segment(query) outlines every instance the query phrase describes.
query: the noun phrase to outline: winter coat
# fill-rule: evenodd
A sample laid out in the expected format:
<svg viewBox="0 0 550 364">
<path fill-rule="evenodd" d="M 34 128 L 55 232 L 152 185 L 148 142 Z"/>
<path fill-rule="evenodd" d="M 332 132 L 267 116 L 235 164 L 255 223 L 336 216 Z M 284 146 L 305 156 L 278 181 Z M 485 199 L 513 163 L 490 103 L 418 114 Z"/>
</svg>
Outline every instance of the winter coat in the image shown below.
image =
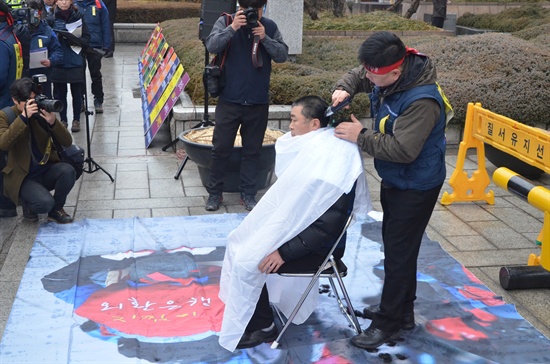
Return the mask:
<svg viewBox="0 0 550 364">
<path fill-rule="evenodd" d="M 252 51 L 254 40 L 251 28 L 242 27 L 236 31 L 230 26 L 226 26 L 225 16 L 221 16 L 216 22 L 205 42 L 206 47 L 210 53 L 222 53 L 228 46 L 222 81 L 225 85 L 221 91 L 220 98 L 228 102 L 243 105 L 268 104 L 271 69 L 271 60 L 280 63 L 285 62 L 288 57 L 288 47 L 284 42 L 281 34 L 275 22 L 267 18 L 263 17 L 259 20 L 265 29 L 265 38 L 260 41 L 258 53 L 262 56 L 263 67 L 255 68 L 252 61 Z"/>
<path fill-rule="evenodd" d="M 278 248 L 279 253 L 282 259 L 286 262 L 297 259 L 306 255 L 311 254 L 326 256 L 340 233 L 344 225 L 352 210 L 355 197 L 355 184 L 350 192 L 341 196 L 328 210 L 315 221 L 296 236 Z M 344 252 L 346 238 L 344 235 L 333 255 L 338 259 L 342 257 Z"/>
<path fill-rule="evenodd" d="M 62 33 L 58 33 L 58 37 L 63 51 L 63 59 L 62 64 L 52 67 L 51 78 L 51 82 L 67 83 L 80 82 L 84 82 L 84 63 L 82 55 L 75 53 L 71 47 L 74 43 L 63 36 Z M 81 36 L 79 41 L 85 46 L 89 45 L 90 34 L 86 23 L 83 18 L 83 15 L 74 7 L 68 19 L 63 18 L 60 9 L 56 7 L 55 14 L 54 31 L 67 31 L 67 24 L 71 24 L 78 21 L 82 21 Z"/>
<path fill-rule="evenodd" d="M 108 10 L 104 3 L 100 0 L 85 0 L 81 1 L 77 1 L 75 4 L 83 15 L 91 36 L 90 41 L 90 46 L 94 48 L 105 50 L 109 49 L 112 41 L 111 36 L 111 27 Z"/>
<path fill-rule="evenodd" d="M 12 108 L 17 117 L 10 126 L 8 122 L 8 117 L 4 112 L 0 112 L 0 149 L 4 151 L 8 151 L 8 159 L 6 167 L 2 170 L 4 179 L 4 195 L 8 197 L 17 205 L 19 200 L 19 193 L 21 185 L 23 181 L 29 172 L 31 160 L 31 129 L 41 153 L 45 152 L 50 135 L 39 123 L 35 117 L 31 117 L 28 121 L 31 127 L 20 118 L 21 114 L 15 105 Z M 51 131 L 59 143 L 64 147 L 68 147 L 72 145 L 72 138 L 70 133 L 57 119 L 51 129 Z M 56 163 L 60 161 L 54 145 L 52 142 L 50 155 L 48 163 Z"/>
<path fill-rule="evenodd" d="M 47 23 L 45 20 L 41 20 L 38 26 L 35 30 L 31 30 L 31 41 L 30 48 L 31 52 L 41 48 L 47 48 L 48 52 L 48 58 L 50 61 L 50 67 L 46 67 L 34 68 L 29 70 L 30 75 L 45 74 L 50 81 L 51 76 L 50 74 L 53 67 L 61 65 L 63 61 L 63 50 L 57 36 L 51 27 Z"/>
<path fill-rule="evenodd" d="M 384 89 L 374 87 L 365 76 L 366 72 L 363 66 L 353 69 L 337 82 L 336 88 L 348 91 L 352 96 L 359 92 L 371 92 L 371 115 L 374 121 L 373 129 L 359 135 L 357 142 L 361 149 L 374 157 L 375 165 L 384 185 L 401 189 L 428 190 L 442 184 L 445 178 L 445 136 L 446 116 L 443 100 L 437 89 L 435 66 L 429 58 L 423 55 L 412 54 L 407 56 L 401 76 L 396 83 Z"/>
<path fill-rule="evenodd" d="M 14 45 L 18 44 L 12 32 L 12 27 L 6 22 L 0 22 L 0 98 L 0 109 L 13 104 L 9 91 L 10 84 L 16 79 L 16 51 Z"/>
</svg>

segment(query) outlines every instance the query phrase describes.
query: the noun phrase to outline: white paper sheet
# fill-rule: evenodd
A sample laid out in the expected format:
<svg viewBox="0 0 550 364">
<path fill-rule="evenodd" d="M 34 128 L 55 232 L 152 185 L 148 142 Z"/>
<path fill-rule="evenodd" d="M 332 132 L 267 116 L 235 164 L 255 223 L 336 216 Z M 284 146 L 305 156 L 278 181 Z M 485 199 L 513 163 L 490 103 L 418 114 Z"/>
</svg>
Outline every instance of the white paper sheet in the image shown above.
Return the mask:
<svg viewBox="0 0 550 364">
<path fill-rule="evenodd" d="M 44 60 L 48 60 L 48 49 L 46 48 L 38 48 L 40 49 L 32 50 L 30 51 L 29 64 L 29 68 L 32 69 L 38 68 L 42 68 L 45 66 L 40 63 L 40 62 Z"/>
</svg>

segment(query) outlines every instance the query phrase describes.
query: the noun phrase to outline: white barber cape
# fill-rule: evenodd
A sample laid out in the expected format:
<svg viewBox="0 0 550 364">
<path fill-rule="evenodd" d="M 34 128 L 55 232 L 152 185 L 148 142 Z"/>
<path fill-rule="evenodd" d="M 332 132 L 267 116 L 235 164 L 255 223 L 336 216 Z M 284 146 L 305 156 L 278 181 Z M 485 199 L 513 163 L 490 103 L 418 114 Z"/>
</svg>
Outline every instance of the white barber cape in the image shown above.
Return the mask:
<svg viewBox="0 0 550 364">
<path fill-rule="evenodd" d="M 292 137 L 289 131 L 276 141 L 276 166 L 275 171 L 278 178 L 238 227 L 229 234 L 222 270 L 219 296 L 225 304 L 225 308 L 219 342 L 226 349 L 234 351 L 253 313 L 268 274 L 261 273 L 258 268 L 259 263 L 270 253 L 305 229 L 325 212 L 345 193 L 349 193 L 357 179 L 354 213 L 363 217 L 372 207 L 363 168 L 362 159 L 357 145 L 334 137 L 334 128 L 323 128 L 300 136 Z M 284 278 L 272 273 L 269 280 L 284 280 L 285 284 L 278 286 L 277 296 L 284 298 L 278 306 L 288 318 L 295 304 L 281 305 L 283 301 L 296 303 L 310 279 L 298 278 Z M 310 294 L 311 298 L 306 301 L 293 322 L 299 324 L 305 321 L 314 310 L 316 303 L 316 294 Z M 296 289 L 296 280 L 300 281 L 302 290 Z M 279 301 L 273 299 L 270 285 L 270 301 Z M 284 290 L 289 288 L 294 288 L 292 293 Z"/>
</svg>

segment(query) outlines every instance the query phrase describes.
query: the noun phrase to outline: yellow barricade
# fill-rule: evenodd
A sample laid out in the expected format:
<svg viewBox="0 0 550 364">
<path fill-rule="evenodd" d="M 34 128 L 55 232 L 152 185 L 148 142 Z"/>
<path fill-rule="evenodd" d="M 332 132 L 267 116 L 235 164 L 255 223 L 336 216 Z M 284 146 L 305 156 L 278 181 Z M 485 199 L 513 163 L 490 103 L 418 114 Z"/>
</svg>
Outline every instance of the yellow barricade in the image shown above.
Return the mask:
<svg viewBox="0 0 550 364">
<path fill-rule="evenodd" d="M 550 174 L 550 133 L 542 129 L 531 127 L 485 109 L 478 103 L 468 103 L 463 139 L 459 146 L 458 156 L 455 169 L 449 181 L 450 186 L 454 189 L 452 193 L 444 192 L 440 203 L 448 206 L 454 202 L 485 201 L 490 204 L 494 204 L 494 192 L 490 190 L 486 192 L 490 179 L 485 166 L 485 159 L 484 142 Z M 545 213 L 543 228 L 537 240 L 542 246 L 541 256 L 537 257 L 532 254 L 529 260 L 529 265 L 542 265 L 546 270 L 550 270 L 550 194 L 546 188 L 533 186 L 528 198 L 524 197 L 532 205 Z M 468 149 L 476 149 L 478 168 L 470 177 L 463 167 Z M 493 179 L 496 184 L 502 187 L 508 183 L 508 179 L 518 174 L 507 169 L 507 173 L 496 170 Z"/>
</svg>

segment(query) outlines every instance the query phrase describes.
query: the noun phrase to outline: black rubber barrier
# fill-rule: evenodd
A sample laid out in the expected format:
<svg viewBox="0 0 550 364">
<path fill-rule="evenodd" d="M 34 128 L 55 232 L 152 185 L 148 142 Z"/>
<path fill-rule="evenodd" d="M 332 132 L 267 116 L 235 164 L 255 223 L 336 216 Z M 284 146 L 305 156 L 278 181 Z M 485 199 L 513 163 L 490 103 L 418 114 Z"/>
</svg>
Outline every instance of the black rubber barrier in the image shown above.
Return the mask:
<svg viewBox="0 0 550 364">
<path fill-rule="evenodd" d="M 500 268 L 499 277 L 500 283 L 503 288 L 507 290 L 522 289 L 531 289 L 550 288 L 550 272 L 544 269 L 541 265 L 536 266 L 526 266 L 504 267 Z"/>
</svg>

